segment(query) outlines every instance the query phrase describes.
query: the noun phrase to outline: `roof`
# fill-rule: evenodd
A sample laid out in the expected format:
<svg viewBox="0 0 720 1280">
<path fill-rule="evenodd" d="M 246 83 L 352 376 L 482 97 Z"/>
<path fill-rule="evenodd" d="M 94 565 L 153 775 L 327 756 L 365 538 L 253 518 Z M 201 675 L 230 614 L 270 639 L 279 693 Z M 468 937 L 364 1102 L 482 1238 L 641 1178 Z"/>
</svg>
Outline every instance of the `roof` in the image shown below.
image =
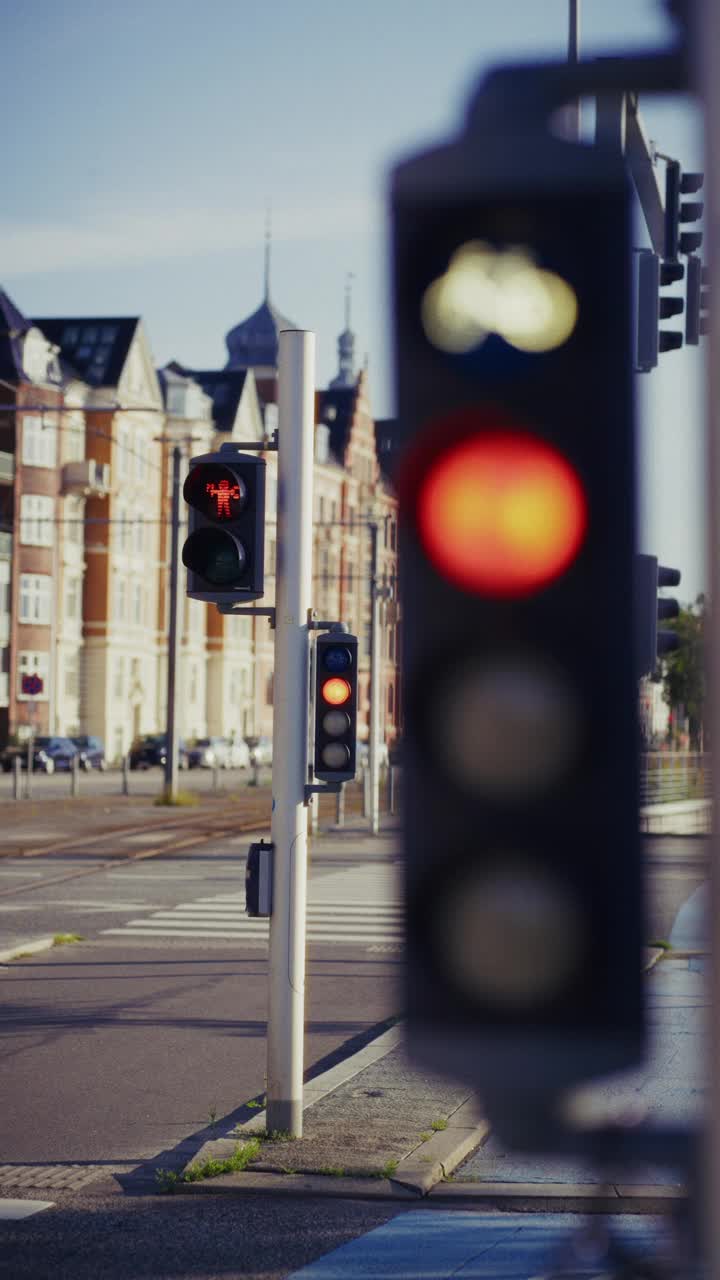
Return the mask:
<svg viewBox="0 0 720 1280">
<path fill-rule="evenodd" d="M 190 378 L 201 386 L 202 390 L 213 399 L 212 413 L 216 427 L 220 430 L 228 431 L 232 430 L 247 376 L 247 369 L 201 370 L 195 370 L 181 365 L 177 362 L 171 362 L 166 368 L 172 372 Z"/>
<path fill-rule="evenodd" d="M 397 419 L 383 419 L 375 421 L 376 452 L 383 477 L 394 484 L 399 452 L 399 442 L 398 423 Z"/>
<path fill-rule="evenodd" d="M 135 335 L 141 317 L 90 317 L 36 318 L 31 322 L 42 330 L 46 337 L 60 348 L 63 358 L 82 379 L 92 386 L 116 386 L 121 377 L 131 343 Z"/>
<path fill-rule="evenodd" d="M 0 376 L 14 382 L 25 379 L 22 358 L 22 339 L 33 324 L 18 309 L 4 290 L 0 289 Z"/>
<path fill-rule="evenodd" d="M 318 421 L 329 427 L 330 450 L 338 462 L 343 463 L 351 429 L 357 394 L 357 385 L 349 388 L 330 388 L 318 392 Z"/>
<path fill-rule="evenodd" d="M 289 329 L 297 329 L 296 325 L 281 314 L 267 297 L 255 312 L 228 332 L 226 340 L 229 356 L 226 369 L 254 368 L 260 366 L 278 367 L 278 338 L 280 330 Z"/>
</svg>

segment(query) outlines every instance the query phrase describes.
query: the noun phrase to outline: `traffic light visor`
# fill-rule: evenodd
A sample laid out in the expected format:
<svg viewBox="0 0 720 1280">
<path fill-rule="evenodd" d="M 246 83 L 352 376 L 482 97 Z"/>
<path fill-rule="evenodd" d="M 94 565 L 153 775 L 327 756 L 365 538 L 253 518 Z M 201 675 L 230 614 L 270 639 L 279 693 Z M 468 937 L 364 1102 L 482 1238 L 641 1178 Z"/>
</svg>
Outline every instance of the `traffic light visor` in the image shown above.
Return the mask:
<svg viewBox="0 0 720 1280">
<path fill-rule="evenodd" d="M 199 464 L 190 472 L 184 484 L 183 495 L 186 502 L 211 520 L 220 523 L 234 519 L 244 510 L 247 500 L 247 487 L 242 477 L 229 467 L 217 464 Z"/>
<path fill-rule="evenodd" d="M 428 556 L 442 575 L 469 592 L 494 596 L 521 596 L 530 594 L 555 580 L 574 560 L 582 544 L 587 526 L 587 502 L 583 485 L 569 462 L 549 444 L 524 432 L 503 430 L 478 433 L 457 442 L 430 459 L 417 491 L 416 516 L 419 535 Z"/>
</svg>

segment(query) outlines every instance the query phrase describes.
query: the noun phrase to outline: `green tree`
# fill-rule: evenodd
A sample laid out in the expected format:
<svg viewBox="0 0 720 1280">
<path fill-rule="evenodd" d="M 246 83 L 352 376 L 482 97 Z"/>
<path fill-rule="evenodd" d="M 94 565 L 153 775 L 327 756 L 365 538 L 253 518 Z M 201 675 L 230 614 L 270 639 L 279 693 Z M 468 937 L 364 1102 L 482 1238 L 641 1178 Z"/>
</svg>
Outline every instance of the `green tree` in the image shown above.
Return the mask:
<svg viewBox="0 0 720 1280">
<path fill-rule="evenodd" d="M 676 717 L 679 712 L 688 719 L 690 748 L 695 751 L 708 748 L 707 738 L 703 731 L 705 687 L 704 656 L 704 640 L 706 613 L 706 603 L 704 595 L 699 595 L 693 605 L 682 609 L 678 618 L 670 621 L 669 626 L 679 637 L 679 647 L 665 656 L 662 665 L 662 679 L 665 699 Z"/>
</svg>

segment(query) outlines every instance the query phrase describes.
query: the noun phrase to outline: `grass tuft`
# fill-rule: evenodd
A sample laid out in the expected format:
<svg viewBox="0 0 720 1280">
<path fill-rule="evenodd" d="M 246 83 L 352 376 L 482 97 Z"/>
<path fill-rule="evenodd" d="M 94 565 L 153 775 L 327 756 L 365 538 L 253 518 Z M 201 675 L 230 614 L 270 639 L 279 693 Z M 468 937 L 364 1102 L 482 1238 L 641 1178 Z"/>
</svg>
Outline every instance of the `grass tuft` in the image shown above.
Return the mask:
<svg viewBox="0 0 720 1280">
<path fill-rule="evenodd" d="M 84 936 L 74 933 L 59 933 L 54 935 L 53 940 L 53 945 L 58 946 L 70 944 L 84 941 Z"/>
<path fill-rule="evenodd" d="M 167 1169 L 157 1168 L 155 1176 L 161 1192 L 171 1193 L 183 1184 L 196 1182 L 228 1173 L 244 1171 L 249 1163 L 257 1156 L 260 1150 L 260 1143 L 258 1139 L 253 1139 L 243 1144 L 238 1144 L 233 1155 L 223 1160 L 209 1158 L 179 1173 Z"/>
<path fill-rule="evenodd" d="M 438 1132 L 446 1130 L 448 1126 L 448 1122 L 446 1118 L 441 1118 L 431 1122 L 431 1129 L 436 1132 Z"/>
<path fill-rule="evenodd" d="M 173 793 L 170 789 L 166 788 L 154 799 L 153 804 L 156 806 L 166 806 L 193 807 L 199 805 L 199 798 L 196 793 L 179 790 Z"/>
</svg>

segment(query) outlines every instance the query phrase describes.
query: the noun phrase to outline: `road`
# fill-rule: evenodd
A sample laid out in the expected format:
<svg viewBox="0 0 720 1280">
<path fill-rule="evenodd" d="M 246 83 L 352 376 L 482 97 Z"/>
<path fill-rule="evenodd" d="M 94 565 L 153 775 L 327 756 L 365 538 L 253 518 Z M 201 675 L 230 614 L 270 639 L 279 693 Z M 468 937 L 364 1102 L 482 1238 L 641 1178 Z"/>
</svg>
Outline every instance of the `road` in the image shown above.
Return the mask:
<svg viewBox="0 0 720 1280">
<path fill-rule="evenodd" d="M 0 1121 L 2 1161 L 19 1163 L 76 1161 L 134 1163 L 175 1147 L 182 1139 L 235 1112 L 240 1102 L 263 1094 L 267 981 L 267 922 L 247 920 L 244 910 L 244 863 L 248 835 L 203 843 L 144 861 L 118 862 L 100 871 L 87 866 L 87 854 L 0 861 L 0 917 L 29 938 L 65 933 L 85 939 L 15 961 L 4 970 L 5 1033 L 0 1069 L 0 1095 L 16 1100 Z M 309 884 L 306 1061 L 309 1068 L 398 1013 L 400 1000 L 400 910 L 397 853 L 391 840 L 340 843 L 326 837 L 313 842 Z"/>
</svg>

